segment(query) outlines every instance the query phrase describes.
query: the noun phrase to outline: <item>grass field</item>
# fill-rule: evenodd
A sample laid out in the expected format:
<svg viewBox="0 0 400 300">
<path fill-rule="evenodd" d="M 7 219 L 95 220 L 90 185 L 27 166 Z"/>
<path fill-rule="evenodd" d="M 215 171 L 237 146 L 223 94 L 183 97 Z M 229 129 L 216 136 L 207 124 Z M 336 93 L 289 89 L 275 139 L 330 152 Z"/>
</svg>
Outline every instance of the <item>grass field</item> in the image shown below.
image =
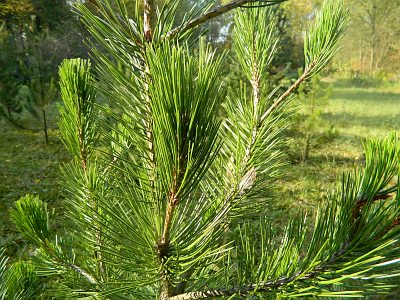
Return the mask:
<svg viewBox="0 0 400 300">
<path fill-rule="evenodd" d="M 321 110 L 321 126 L 313 131 L 309 159 L 305 162 L 299 162 L 298 157 L 305 139 L 305 133 L 300 131 L 295 133 L 289 149 L 289 159 L 291 163 L 287 167 L 285 176 L 281 179 L 279 188 L 283 193 L 283 206 L 291 208 L 295 212 L 303 209 L 308 210 L 321 201 L 327 191 L 335 188 L 337 179 L 341 174 L 363 164 L 363 144 L 365 139 L 385 137 L 392 132 L 400 130 L 400 86 L 395 86 L 376 88 L 364 88 L 352 87 L 344 82 L 332 82 L 333 92 L 327 103 Z M 299 109 L 304 114 L 305 110 Z"/>
<path fill-rule="evenodd" d="M 339 82 L 333 82 L 333 93 L 331 98 L 323 108 L 320 116 L 322 125 L 314 130 L 309 159 L 304 162 L 299 162 L 298 155 L 304 142 L 304 132 L 296 132 L 288 150 L 288 157 L 289 163 L 277 189 L 278 197 L 277 203 L 280 221 L 285 222 L 282 216 L 290 216 L 286 210 L 296 214 L 305 210 L 309 211 L 323 199 L 326 191 L 334 188 L 336 179 L 343 172 L 363 163 L 362 144 L 366 138 L 387 136 L 391 131 L 400 130 L 400 87 L 389 87 L 369 89 L 351 87 L 345 83 Z M 42 133 L 33 133 L 16 130 L 0 120 L 0 248 L 5 247 L 8 255 L 17 256 L 22 251 L 24 243 L 10 224 L 9 216 L 9 210 L 15 200 L 28 193 L 36 194 L 49 203 L 51 208 L 59 208 L 60 191 L 57 181 L 60 163 L 67 160 L 67 156 L 59 139 L 57 131 L 50 131 L 50 143 L 46 146 Z"/>
<path fill-rule="evenodd" d="M 59 171 L 59 163 L 66 159 L 66 154 L 55 130 L 50 131 L 50 136 L 49 143 L 47 146 L 42 132 L 30 132 L 17 130 L 4 122 L 0 121 L 0 226 L 0 248 L 4 247 L 8 251 L 5 253 L 14 257 L 22 253 L 24 243 L 11 225 L 9 217 L 9 210 L 14 201 L 27 194 L 33 194 L 38 195 L 52 206 L 53 204 L 57 204 L 60 197 L 57 179 Z"/>
</svg>

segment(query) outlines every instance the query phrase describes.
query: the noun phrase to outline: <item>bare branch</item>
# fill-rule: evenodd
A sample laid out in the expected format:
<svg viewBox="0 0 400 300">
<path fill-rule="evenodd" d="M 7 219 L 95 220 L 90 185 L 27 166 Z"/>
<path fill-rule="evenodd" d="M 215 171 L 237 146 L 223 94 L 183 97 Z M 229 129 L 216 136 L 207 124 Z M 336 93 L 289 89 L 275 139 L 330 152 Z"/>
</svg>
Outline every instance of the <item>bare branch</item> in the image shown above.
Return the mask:
<svg viewBox="0 0 400 300">
<path fill-rule="evenodd" d="M 218 7 L 194 19 L 187 24 L 183 27 L 176 27 L 169 32 L 166 37 L 169 38 L 175 35 L 179 32 L 183 33 L 204 23 L 228 12 L 239 7 L 245 6 L 246 4 L 253 3 L 260 0 L 235 0 L 223 5 Z M 272 5 L 283 2 L 288 0 L 261 0 L 261 2 L 265 2 L 266 6 Z"/>
<path fill-rule="evenodd" d="M 303 82 L 309 77 L 314 66 L 314 64 L 311 64 L 309 68 L 305 69 L 302 75 L 297 79 L 295 83 L 294 83 L 275 101 L 263 115 L 260 120 L 261 123 L 276 109 L 297 89 L 301 84 Z"/>
</svg>

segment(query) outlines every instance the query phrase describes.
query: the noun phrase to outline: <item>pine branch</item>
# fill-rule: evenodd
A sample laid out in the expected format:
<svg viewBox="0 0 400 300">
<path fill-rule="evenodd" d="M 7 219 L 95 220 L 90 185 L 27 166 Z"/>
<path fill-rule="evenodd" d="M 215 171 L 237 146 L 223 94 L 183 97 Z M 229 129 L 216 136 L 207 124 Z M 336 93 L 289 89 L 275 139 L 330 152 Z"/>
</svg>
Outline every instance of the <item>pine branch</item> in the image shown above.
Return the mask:
<svg viewBox="0 0 400 300">
<path fill-rule="evenodd" d="M 96 284 L 98 283 L 96 279 L 91 275 L 79 267 L 74 264 L 70 263 L 66 263 L 67 266 L 71 269 L 75 271 L 80 275 L 87 279 L 87 281 L 91 283 L 92 284 Z"/>
<path fill-rule="evenodd" d="M 249 163 L 254 154 L 254 147 L 260 138 L 260 133 L 263 129 L 263 125 L 260 121 L 260 105 L 262 89 L 262 80 L 265 79 L 267 66 L 271 63 L 276 50 L 279 39 L 276 33 L 276 22 L 271 10 L 263 9 L 256 9 L 245 11 L 239 11 L 235 16 L 234 44 L 240 64 L 252 88 L 252 108 L 247 107 L 245 93 L 239 95 L 240 102 L 243 102 L 242 106 L 249 110 L 245 114 L 250 116 L 243 121 L 246 122 L 246 127 L 243 133 L 247 136 L 242 155 L 236 158 L 239 164 L 238 175 L 235 179 L 225 200 L 225 204 L 229 202 L 238 195 L 242 195 L 251 188 L 256 180 L 257 172 L 257 168 Z M 243 126 L 240 121 L 234 121 L 238 112 L 233 110 L 231 116 L 227 120 L 232 124 L 227 126 L 234 127 L 233 123 L 237 123 Z M 237 150 L 231 148 L 230 151 Z"/>
<path fill-rule="evenodd" d="M 123 29 L 124 33 L 132 39 L 138 47 L 142 47 L 143 43 L 140 36 L 134 34 L 129 26 L 129 22 L 123 19 L 123 17 L 112 10 L 109 4 L 109 0 L 105 0 L 107 5 L 105 5 L 99 0 L 88 0 L 89 3 L 93 5 L 94 9 L 95 7 L 99 13 L 103 15 L 108 22 L 116 24 L 122 29 Z M 90 11 L 82 3 L 78 2 L 76 6 L 81 13 L 86 13 Z M 86 20 L 83 21 L 86 22 Z"/>
<path fill-rule="evenodd" d="M 155 246 L 160 266 L 160 281 L 162 297 L 170 296 L 174 293 L 172 283 L 178 278 L 174 272 L 174 261 L 183 259 L 185 255 L 182 250 L 177 258 L 175 248 L 169 247 L 172 239 L 178 244 L 193 232 L 182 235 L 187 227 L 180 227 L 182 219 L 186 214 L 177 215 L 179 206 L 183 206 L 183 210 L 196 205 L 192 196 L 204 173 L 204 166 L 211 163 L 214 158 L 214 152 L 218 138 L 219 123 L 215 113 L 218 107 L 217 91 L 220 87 L 217 80 L 221 64 L 221 57 L 216 58 L 214 53 L 205 44 L 201 44 L 197 60 L 193 59 L 188 48 L 164 42 L 156 52 L 148 51 L 147 58 L 152 78 L 149 88 L 151 100 L 151 106 L 154 116 L 153 127 L 157 166 L 157 176 L 156 187 L 162 191 L 156 200 L 160 206 L 159 216 L 160 220 L 158 235 Z M 187 220 L 188 226 L 191 220 Z"/>
<path fill-rule="evenodd" d="M 295 83 L 290 86 L 288 90 L 279 97 L 263 115 L 261 118 L 261 123 L 288 98 L 300 85 L 303 82 L 311 76 L 317 73 L 329 63 L 338 50 L 338 43 L 342 37 L 347 25 L 348 17 L 348 12 L 336 2 L 324 2 L 324 3 L 322 10 L 318 14 L 315 24 L 311 26 L 306 35 L 304 48 L 306 65 L 305 69 L 302 75 L 297 79 Z"/>
<path fill-rule="evenodd" d="M 176 27 L 166 34 L 167 39 L 172 37 L 179 33 L 183 33 L 200 25 L 208 21 L 239 7 L 243 7 L 248 4 L 255 2 L 265 2 L 266 6 L 272 5 L 283 2 L 288 0 L 235 0 L 224 5 L 218 7 L 194 19 L 187 24 L 183 27 Z"/>
<path fill-rule="evenodd" d="M 216 297 L 220 297 L 239 296 L 244 297 L 255 294 L 272 293 L 278 290 L 285 290 L 285 288 L 295 283 L 304 284 L 309 287 L 302 296 L 306 296 L 318 295 L 318 284 L 318 280 L 324 281 L 324 274 L 334 276 L 337 268 L 342 272 L 351 268 L 349 263 L 345 264 L 348 267 L 338 267 L 344 262 L 340 259 L 347 255 L 356 257 L 357 262 L 353 264 L 355 271 L 349 270 L 350 277 L 355 279 L 364 274 L 373 268 L 386 265 L 386 261 L 381 264 L 377 263 L 378 258 L 388 259 L 391 264 L 390 256 L 386 257 L 381 254 L 375 256 L 371 256 L 376 252 L 392 245 L 395 241 L 385 241 L 373 250 L 369 250 L 364 254 L 354 247 L 355 244 L 348 240 L 344 242 L 337 250 L 322 262 L 316 265 L 311 269 L 299 271 L 292 275 L 273 280 L 269 280 L 262 282 L 250 284 L 232 288 L 226 288 L 189 292 L 180 294 L 169 298 L 168 300 L 194 300 L 211 298 Z M 339 283 L 350 278 L 345 272 L 341 275 L 339 271 L 336 278 L 328 277 L 328 281 Z M 385 234 L 400 224 L 400 217 L 397 217 L 392 223 L 377 239 L 381 238 Z M 315 286 L 317 287 L 317 291 L 312 292 L 312 284 L 307 283 L 311 280 L 316 280 Z M 365 268 L 361 270 L 356 270 L 359 264 Z M 358 259 L 365 258 L 365 263 Z M 378 200 L 384 197 L 377 197 Z M 360 233 L 363 231 L 361 228 Z"/>
<path fill-rule="evenodd" d="M 96 94 L 93 89 L 93 80 L 90 61 L 78 59 L 64 61 L 60 68 L 61 88 L 61 92 L 64 104 L 60 109 L 62 117 L 59 123 L 63 136 L 64 145 L 74 145 L 76 158 L 80 161 L 82 171 L 84 175 L 86 186 L 85 192 L 88 206 L 89 205 L 97 215 L 92 217 L 98 225 L 99 212 L 98 201 L 95 196 L 95 192 L 90 183 L 91 176 L 89 161 L 90 155 L 94 150 L 97 132 L 97 124 L 94 118 L 94 109 Z M 96 226 L 94 236 L 98 246 L 94 253 L 98 263 L 98 267 L 101 278 L 105 279 L 105 267 L 101 251 L 102 239 L 102 230 L 100 226 Z"/>
</svg>

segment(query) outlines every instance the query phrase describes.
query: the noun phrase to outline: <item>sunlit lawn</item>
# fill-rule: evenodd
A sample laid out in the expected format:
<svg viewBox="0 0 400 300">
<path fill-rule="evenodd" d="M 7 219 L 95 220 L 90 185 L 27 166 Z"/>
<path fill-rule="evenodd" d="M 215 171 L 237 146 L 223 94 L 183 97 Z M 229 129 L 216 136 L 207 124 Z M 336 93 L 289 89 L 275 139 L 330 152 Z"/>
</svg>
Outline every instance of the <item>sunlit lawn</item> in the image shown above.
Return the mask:
<svg viewBox="0 0 400 300">
<path fill-rule="evenodd" d="M 32 132 L 17 130 L 4 122 L 0 121 L 0 227 L 0 248 L 4 247 L 9 255 L 14 256 L 19 254 L 25 244 L 10 224 L 9 214 L 9 210 L 13 203 L 21 197 L 29 193 L 39 195 L 44 201 L 49 202 L 51 206 L 57 207 L 59 196 L 59 187 L 57 183 L 57 178 L 59 171 L 59 165 L 66 155 L 55 130 L 50 130 L 50 141 L 48 145 L 45 144 L 44 137 L 42 132 Z"/>
<path fill-rule="evenodd" d="M 325 140 L 321 138 L 319 143 L 314 144 L 310 151 L 310 158 L 304 163 L 300 163 L 296 158 L 296 153 L 301 150 L 297 146 L 304 142 L 304 136 L 298 133 L 295 134 L 295 139 L 290 150 L 290 159 L 293 163 L 288 166 L 286 174 L 280 182 L 280 188 L 285 196 L 284 205 L 291 208 L 295 211 L 312 208 L 322 199 L 327 191 L 335 187 L 336 178 L 345 171 L 352 170 L 356 166 L 363 165 L 363 143 L 366 138 L 378 138 L 386 136 L 391 132 L 400 130 L 400 86 L 393 86 L 367 89 L 352 87 L 342 82 L 334 82 L 333 87 L 333 93 L 327 105 L 323 108 L 321 116 L 324 125 L 314 132 L 314 136 L 324 137 L 327 131 L 331 133 L 330 138 Z"/>
</svg>

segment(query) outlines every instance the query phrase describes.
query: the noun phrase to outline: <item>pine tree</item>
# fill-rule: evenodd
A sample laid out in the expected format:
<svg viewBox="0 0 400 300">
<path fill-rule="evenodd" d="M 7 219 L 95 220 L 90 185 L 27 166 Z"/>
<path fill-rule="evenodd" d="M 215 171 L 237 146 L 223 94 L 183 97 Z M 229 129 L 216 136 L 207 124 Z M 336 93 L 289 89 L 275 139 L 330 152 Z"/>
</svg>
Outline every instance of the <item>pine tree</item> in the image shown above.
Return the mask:
<svg viewBox="0 0 400 300">
<path fill-rule="evenodd" d="M 322 132 L 328 137 L 334 135 L 333 127 L 326 129 L 326 125 L 321 117 L 321 114 L 331 95 L 331 86 L 321 81 L 321 75 L 315 75 L 308 82 L 299 87 L 298 92 L 298 99 L 302 106 L 303 110 L 302 118 L 299 118 L 294 126 L 304 137 L 301 142 L 299 159 L 303 162 L 308 161 L 310 150 L 318 144 L 318 140 L 322 139 Z"/>
<path fill-rule="evenodd" d="M 45 55 L 42 48 L 45 43 L 49 43 L 50 38 L 48 38 L 47 33 L 39 33 L 37 28 L 33 30 L 37 32 L 32 32 L 28 35 L 31 40 L 26 50 L 29 54 L 24 67 L 23 68 L 25 75 L 29 78 L 26 83 L 27 84 L 21 87 L 30 91 L 26 96 L 26 100 L 29 104 L 27 107 L 27 111 L 38 120 L 40 121 L 46 144 L 49 142 L 48 131 L 48 118 L 47 114 L 49 109 L 57 99 L 57 86 L 53 69 L 57 64 L 55 57 L 50 57 L 54 55 Z"/>
<path fill-rule="evenodd" d="M 399 151 L 395 136 L 365 143 L 366 167 L 343 176 L 338 187 L 318 209 L 311 224 L 305 217 L 289 222 L 285 228 L 273 230 L 265 206 L 270 200 L 271 190 L 283 164 L 280 147 L 283 143 L 281 132 L 293 110 L 291 103 L 293 91 L 331 62 L 346 25 L 347 13 L 339 0 L 327 0 L 305 36 L 305 66 L 302 75 L 281 95 L 278 89 L 268 92 L 265 82 L 266 72 L 280 41 L 271 7 L 281 0 L 235 0 L 214 9 L 209 1 L 203 1 L 191 9 L 178 27 L 172 27 L 179 1 L 167 1 L 156 15 L 151 0 L 144 0 L 145 16 L 128 19 L 123 1 L 91 0 L 98 10 L 92 12 L 81 4 L 76 7 L 95 40 L 92 47 L 97 72 L 92 71 L 91 62 L 78 59 L 65 61 L 60 68 L 62 104 L 59 125 L 64 143 L 73 159 L 62 167 L 66 214 L 63 232 L 57 232 L 52 225 L 50 210 L 39 198 L 29 195 L 17 201 L 11 217 L 25 239 L 33 245 L 32 261 L 19 268 L 5 269 L 5 259 L 0 259 L 0 277 L 5 278 L 2 289 L 5 299 L 10 299 L 17 283 L 22 295 L 41 295 L 43 289 L 36 278 L 46 278 L 47 293 L 59 299 L 157 299 L 184 300 L 213 298 L 226 299 L 276 299 L 298 297 L 354 297 L 390 291 L 394 278 L 399 275 L 400 194 L 395 179 L 399 172 Z M 196 28 L 206 21 L 234 9 L 235 13 L 234 41 L 239 61 L 247 81 L 240 84 L 238 89 L 225 91 L 219 73 L 227 53 L 218 54 L 205 43 Z M 23 281 L 14 278 L 32 278 Z"/>
<path fill-rule="evenodd" d="M 15 50 L 9 42 L 10 38 L 10 35 L 4 22 L 0 26 L 0 63 L 2 67 L 2 71 L 0 74 L 0 119 L 4 118 L 12 123 L 15 123 L 16 116 L 23 110 L 23 106 L 20 101 L 15 101 L 18 94 L 18 83 L 21 79 L 19 64 L 18 60 L 15 56 Z"/>
</svg>

